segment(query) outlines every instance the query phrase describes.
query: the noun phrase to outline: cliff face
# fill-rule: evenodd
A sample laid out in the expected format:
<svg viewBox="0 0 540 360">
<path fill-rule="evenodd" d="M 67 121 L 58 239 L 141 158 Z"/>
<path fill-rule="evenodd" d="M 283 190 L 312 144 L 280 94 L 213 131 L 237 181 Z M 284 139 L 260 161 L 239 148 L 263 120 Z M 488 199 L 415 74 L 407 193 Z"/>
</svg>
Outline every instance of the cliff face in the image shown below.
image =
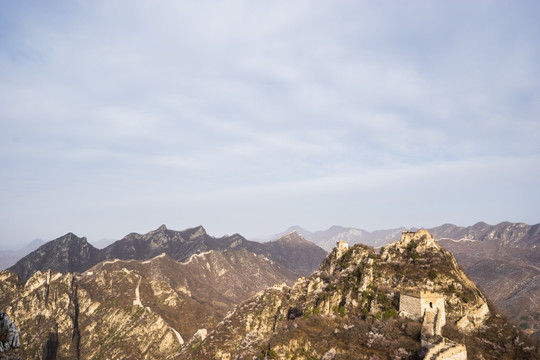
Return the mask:
<svg viewBox="0 0 540 360">
<path fill-rule="evenodd" d="M 294 274 L 262 256 L 242 251 L 214 251 L 192 256 L 185 264 L 176 262 L 165 254 L 145 261 L 127 261 L 115 260 L 102 262 L 82 274 L 63 274 L 51 271 L 37 272 L 25 283 L 10 271 L 0 272 L 0 305 L 18 326 L 20 331 L 21 350 L 23 358 L 62 359 L 117 359 L 136 358 L 159 359 L 176 354 L 185 342 L 203 333 L 217 324 L 232 306 L 276 282 L 285 282 L 292 284 L 296 278 Z"/>
<path fill-rule="evenodd" d="M 428 349 L 419 341 L 422 325 L 418 320 L 398 317 L 400 294 L 411 290 L 437 293 L 444 297 L 446 326 L 442 327 L 442 334 L 450 341 L 465 344 L 470 358 L 496 359 L 504 356 L 511 358 L 534 358 L 533 350 L 521 343 L 517 329 L 506 323 L 489 310 L 484 296 L 459 268 L 451 253 L 439 247 L 430 234 L 425 232 L 403 234 L 402 240 L 384 248 L 378 255 L 369 247 L 356 245 L 349 249 L 335 249 L 323 262 L 319 270 L 307 278 L 301 278 L 291 287 L 283 286 L 265 290 L 236 308 L 201 342 L 183 347 L 177 359 L 250 359 L 254 356 L 285 359 L 304 358 L 347 359 L 389 358 L 412 358 L 425 354 Z"/>
</svg>

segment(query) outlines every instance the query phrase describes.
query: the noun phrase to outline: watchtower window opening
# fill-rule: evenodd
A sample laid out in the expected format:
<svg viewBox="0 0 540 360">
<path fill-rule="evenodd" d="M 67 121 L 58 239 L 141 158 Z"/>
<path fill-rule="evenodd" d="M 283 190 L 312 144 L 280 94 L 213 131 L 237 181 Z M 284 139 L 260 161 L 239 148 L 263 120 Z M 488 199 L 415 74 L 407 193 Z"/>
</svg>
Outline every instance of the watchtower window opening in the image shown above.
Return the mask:
<svg viewBox="0 0 540 360">
<path fill-rule="evenodd" d="M 432 307 L 433 309 L 433 305 L 432 302 L 429 303 L 431 309 Z"/>
</svg>

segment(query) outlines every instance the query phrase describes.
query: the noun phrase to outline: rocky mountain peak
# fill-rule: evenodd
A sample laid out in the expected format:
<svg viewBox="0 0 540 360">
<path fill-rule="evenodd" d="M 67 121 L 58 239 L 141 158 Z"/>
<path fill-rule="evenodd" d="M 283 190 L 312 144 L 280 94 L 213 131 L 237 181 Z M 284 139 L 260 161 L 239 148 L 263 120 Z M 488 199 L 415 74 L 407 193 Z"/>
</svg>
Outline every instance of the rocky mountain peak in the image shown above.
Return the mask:
<svg viewBox="0 0 540 360">
<path fill-rule="evenodd" d="M 275 240 L 273 241 L 280 242 L 288 242 L 293 243 L 304 242 L 311 242 L 308 240 L 300 234 L 295 230 L 292 231 L 286 234 Z"/>
<path fill-rule="evenodd" d="M 198 226 L 190 230 L 193 232 L 190 235 L 190 239 L 191 239 L 208 235 L 204 227 L 202 226 Z"/>
<path fill-rule="evenodd" d="M 87 239 L 84 237 L 79 238 L 78 236 L 71 232 L 70 232 L 54 241 L 57 242 L 57 245 L 62 244 L 71 244 L 78 243 L 82 244 L 87 243 Z"/>
<path fill-rule="evenodd" d="M 33 252 L 24 257 L 9 269 L 17 273 L 22 279 L 26 280 L 37 270 L 43 270 L 52 269 L 63 272 L 81 272 L 85 270 L 90 266 L 104 259 L 100 251 L 87 242 L 85 237 L 80 238 L 71 232 L 67 234 L 43 245 Z"/>
<path fill-rule="evenodd" d="M 395 243 L 395 247 L 401 251 L 409 249 L 412 247 L 419 250 L 421 249 L 425 251 L 425 250 L 429 248 L 440 249 L 440 246 L 436 242 L 433 235 L 424 229 L 422 229 L 415 231 L 411 231 L 403 230 L 402 232 L 401 239 Z"/>
<path fill-rule="evenodd" d="M 256 295 L 236 308 L 196 347 L 185 347 L 177 358 L 186 359 L 219 358 L 275 358 L 275 354 L 288 354 L 286 358 L 312 358 L 323 359 L 352 358 L 359 359 L 388 358 L 417 358 L 429 355 L 429 359 L 464 358 L 529 358 L 531 350 L 522 345 L 513 346 L 520 337 L 517 328 L 508 326 L 505 320 L 491 312 L 483 295 L 459 268 L 452 255 L 435 244 L 432 235 L 424 230 L 415 232 L 404 232 L 401 240 L 384 248 L 379 256 L 371 246 L 359 245 L 335 249 L 325 258 L 320 268 L 309 277 L 298 279 L 293 286 L 274 286 Z"/>
</svg>

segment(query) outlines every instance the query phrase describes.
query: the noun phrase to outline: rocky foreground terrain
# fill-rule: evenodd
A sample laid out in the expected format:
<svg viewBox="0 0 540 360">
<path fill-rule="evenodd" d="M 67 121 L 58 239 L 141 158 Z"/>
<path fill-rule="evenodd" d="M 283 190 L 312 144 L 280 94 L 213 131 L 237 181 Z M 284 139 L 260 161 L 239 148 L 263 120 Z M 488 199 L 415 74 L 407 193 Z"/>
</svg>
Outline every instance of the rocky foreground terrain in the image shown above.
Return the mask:
<svg viewBox="0 0 540 360">
<path fill-rule="evenodd" d="M 220 321 L 233 306 L 265 288 L 281 282 L 292 284 L 296 278 L 295 274 L 264 257 L 244 250 L 209 251 L 191 256 L 186 262 L 180 263 L 163 254 L 145 261 L 131 260 L 127 261 L 119 260 L 105 261 L 81 274 L 37 271 L 25 283 L 12 271 L 0 271 L 0 307 L 7 312 L 20 331 L 21 353 L 24 359 L 156 359 L 171 356 L 179 351 L 187 340 L 201 338 Z"/>
</svg>

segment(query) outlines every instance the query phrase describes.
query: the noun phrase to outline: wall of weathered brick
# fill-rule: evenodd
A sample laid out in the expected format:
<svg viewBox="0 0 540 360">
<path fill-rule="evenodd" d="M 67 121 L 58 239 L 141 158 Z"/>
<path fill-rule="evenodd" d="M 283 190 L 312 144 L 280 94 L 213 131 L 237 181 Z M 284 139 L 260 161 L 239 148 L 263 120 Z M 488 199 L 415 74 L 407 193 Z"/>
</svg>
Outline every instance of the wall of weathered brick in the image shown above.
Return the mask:
<svg viewBox="0 0 540 360">
<path fill-rule="evenodd" d="M 402 293 L 400 296 L 400 304 L 399 306 L 400 314 L 414 319 L 418 319 L 423 316 L 421 304 L 421 298 Z"/>
</svg>

